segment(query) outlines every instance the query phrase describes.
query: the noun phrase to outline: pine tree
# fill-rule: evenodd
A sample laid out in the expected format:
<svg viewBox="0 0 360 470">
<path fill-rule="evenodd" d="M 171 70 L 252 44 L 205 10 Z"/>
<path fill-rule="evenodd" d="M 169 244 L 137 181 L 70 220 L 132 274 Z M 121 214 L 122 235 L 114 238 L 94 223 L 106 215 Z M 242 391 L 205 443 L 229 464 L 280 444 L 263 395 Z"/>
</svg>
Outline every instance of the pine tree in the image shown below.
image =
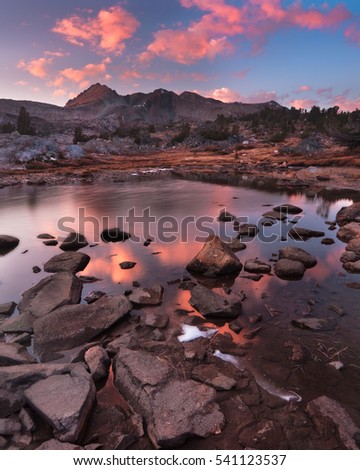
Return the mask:
<svg viewBox="0 0 360 470">
<path fill-rule="evenodd" d="M 25 135 L 32 135 L 34 134 L 34 130 L 31 126 L 31 117 L 24 106 L 21 106 L 17 120 L 17 129 L 20 134 Z"/>
</svg>

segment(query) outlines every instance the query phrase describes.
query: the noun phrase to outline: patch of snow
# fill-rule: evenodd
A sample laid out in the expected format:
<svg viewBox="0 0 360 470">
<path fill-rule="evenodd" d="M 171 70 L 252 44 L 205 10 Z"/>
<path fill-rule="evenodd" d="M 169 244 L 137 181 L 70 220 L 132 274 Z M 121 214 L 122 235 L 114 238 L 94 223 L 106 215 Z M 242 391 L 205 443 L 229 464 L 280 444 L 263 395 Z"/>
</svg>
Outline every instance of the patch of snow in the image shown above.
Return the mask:
<svg viewBox="0 0 360 470">
<path fill-rule="evenodd" d="M 188 325 L 184 324 L 186 325 L 182 325 L 182 328 L 183 334 L 179 336 L 178 337 L 179 342 L 189 342 L 199 338 L 211 338 L 218 331 L 215 329 L 209 329 L 205 331 L 200 330 L 198 327 L 192 325 Z"/>
</svg>

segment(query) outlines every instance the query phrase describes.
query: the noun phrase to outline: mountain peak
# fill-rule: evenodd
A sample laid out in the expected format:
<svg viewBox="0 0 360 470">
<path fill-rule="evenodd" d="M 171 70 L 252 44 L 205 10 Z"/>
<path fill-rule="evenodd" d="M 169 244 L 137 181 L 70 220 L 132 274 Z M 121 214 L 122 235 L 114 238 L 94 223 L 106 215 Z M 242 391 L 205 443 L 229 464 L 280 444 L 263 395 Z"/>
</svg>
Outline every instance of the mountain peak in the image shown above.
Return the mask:
<svg viewBox="0 0 360 470">
<path fill-rule="evenodd" d="M 111 89 L 108 86 L 97 83 L 92 85 L 87 89 L 82 92 L 74 98 L 70 100 L 66 103 L 65 107 L 71 108 L 96 103 L 100 101 L 103 101 L 110 98 L 118 98 L 119 96 L 116 91 Z"/>
</svg>

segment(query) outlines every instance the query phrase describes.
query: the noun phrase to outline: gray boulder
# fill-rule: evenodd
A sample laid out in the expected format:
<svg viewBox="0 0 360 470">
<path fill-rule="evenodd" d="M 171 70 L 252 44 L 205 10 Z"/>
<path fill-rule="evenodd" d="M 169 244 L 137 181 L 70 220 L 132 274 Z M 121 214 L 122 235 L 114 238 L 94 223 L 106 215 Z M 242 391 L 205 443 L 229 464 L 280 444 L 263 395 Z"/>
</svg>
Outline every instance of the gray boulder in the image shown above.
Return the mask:
<svg viewBox="0 0 360 470">
<path fill-rule="evenodd" d="M 256 259 L 250 259 L 245 262 L 244 271 L 252 273 L 265 274 L 270 273 L 271 271 L 271 266 L 266 263 L 259 260 L 260 259 L 254 258 Z"/>
<path fill-rule="evenodd" d="M 300 261 L 295 261 L 287 259 L 280 259 L 275 263 L 274 267 L 274 271 L 277 277 L 281 279 L 288 280 L 297 280 L 302 278 L 305 272 L 306 268 Z"/>
<path fill-rule="evenodd" d="M 91 411 L 95 402 L 95 386 L 90 376 L 71 374 L 53 376 L 36 383 L 27 389 L 24 394 L 29 404 L 54 430 L 54 434 L 60 441 L 75 442 L 79 439 L 83 431 Z"/>
<path fill-rule="evenodd" d="M 346 251 L 355 253 L 358 256 L 360 256 L 360 238 L 355 238 L 350 241 L 346 247 Z"/>
<path fill-rule="evenodd" d="M 90 256 L 84 253 L 78 252 L 66 252 L 55 256 L 45 263 L 44 270 L 49 273 L 66 272 L 70 272 L 74 274 L 80 271 L 84 270 L 90 261 Z"/>
<path fill-rule="evenodd" d="M 341 227 L 349 223 L 354 221 L 358 218 L 360 217 L 360 202 L 358 202 L 346 207 L 344 207 L 337 213 L 336 218 L 336 223 Z"/>
<path fill-rule="evenodd" d="M 348 243 L 352 240 L 355 239 L 360 239 L 360 223 L 358 222 L 351 222 L 345 225 L 344 225 L 338 230 L 337 234 L 337 238 L 338 238 L 342 241 Z"/>
<path fill-rule="evenodd" d="M 288 217 L 282 212 L 278 212 L 274 210 L 273 211 L 269 211 L 262 214 L 262 217 L 283 221 Z"/>
<path fill-rule="evenodd" d="M 62 442 L 56 439 L 50 439 L 50 440 L 43 442 L 40 446 L 35 449 L 38 450 L 56 450 L 54 451 L 61 450 L 84 450 L 82 447 L 68 442 Z"/>
<path fill-rule="evenodd" d="M 7 302 L 9 303 L 0 304 L 0 315 L 4 315 L 9 316 L 7 315 L 12 315 L 17 305 L 15 302 Z"/>
<path fill-rule="evenodd" d="M 127 314 L 132 308 L 131 304 L 125 296 L 120 295 L 112 297 L 104 297 L 93 304 L 89 305 L 82 304 L 62 307 L 39 319 L 34 324 L 34 349 L 38 352 L 44 352 L 64 350 L 73 348 L 82 344 L 90 340 L 107 329 Z"/>
<path fill-rule="evenodd" d="M 288 259 L 294 261 L 298 261 L 302 263 L 307 269 L 314 267 L 317 263 L 317 259 L 303 249 L 296 247 L 286 247 L 279 250 L 279 259 Z"/>
<path fill-rule="evenodd" d="M 0 435 L 14 435 L 20 432 L 22 427 L 20 420 L 15 416 L 11 416 L 13 417 L 5 418 L 1 418 L 0 421 Z"/>
<path fill-rule="evenodd" d="M 360 274 L 360 260 L 353 262 L 347 262 L 343 264 L 343 268 L 348 272 L 352 274 Z"/>
<path fill-rule="evenodd" d="M 201 285 L 196 285 L 191 291 L 191 297 L 189 301 L 191 306 L 204 316 L 210 316 L 226 318 L 234 318 L 240 315 L 242 311 L 242 306 L 239 299 L 229 298 L 224 297 L 217 294 L 208 288 Z"/>
<path fill-rule="evenodd" d="M 216 277 L 229 274 L 236 274 L 240 272 L 242 268 L 242 264 L 233 252 L 233 251 L 228 245 L 221 241 L 217 235 L 213 237 L 210 237 L 201 250 L 189 263 L 186 268 L 188 271 L 200 274 L 206 277 Z"/>
<path fill-rule="evenodd" d="M 28 353 L 24 347 L 18 344 L 14 343 L 0 343 L 0 366 L 7 366 L 19 364 L 28 364 L 36 362 L 34 358 Z"/>
<path fill-rule="evenodd" d="M 22 407 L 24 400 L 21 394 L 13 391 L 9 391 L 4 389 L 0 389 L 0 418 L 4 418 L 9 416 L 14 413 L 18 412 Z"/>
<path fill-rule="evenodd" d="M 159 284 L 155 284 L 152 286 L 147 288 L 145 287 L 141 287 L 134 289 L 128 297 L 131 303 L 138 306 L 151 305 L 159 305 L 162 303 L 163 299 L 164 288 Z"/>
<path fill-rule="evenodd" d="M 89 368 L 92 377 L 95 382 L 102 380 L 107 378 L 109 370 L 110 362 L 110 358 L 106 350 L 99 346 L 94 346 L 86 351 L 84 357 L 85 361 Z"/>
<path fill-rule="evenodd" d="M 86 239 L 84 235 L 76 232 L 70 232 L 67 237 L 63 241 L 60 246 L 60 249 L 64 251 L 76 251 L 87 246 L 88 245 L 88 241 Z"/>
</svg>

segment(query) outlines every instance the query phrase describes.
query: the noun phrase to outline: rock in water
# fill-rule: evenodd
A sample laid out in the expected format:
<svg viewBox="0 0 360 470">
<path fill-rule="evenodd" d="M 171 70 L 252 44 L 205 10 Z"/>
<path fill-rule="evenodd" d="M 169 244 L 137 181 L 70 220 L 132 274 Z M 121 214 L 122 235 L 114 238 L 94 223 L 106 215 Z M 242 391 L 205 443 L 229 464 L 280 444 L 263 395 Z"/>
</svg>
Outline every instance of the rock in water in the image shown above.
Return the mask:
<svg viewBox="0 0 360 470">
<path fill-rule="evenodd" d="M 245 223 L 243 224 L 239 224 L 237 220 L 234 223 L 234 230 L 238 232 L 240 237 L 254 237 L 258 234 L 259 230 L 257 226 L 258 225 Z"/>
<path fill-rule="evenodd" d="M 308 317 L 300 318 L 292 321 L 293 326 L 296 326 L 303 329 L 307 329 L 319 331 L 331 331 L 336 327 L 337 323 L 335 319 L 331 318 L 322 318 Z"/>
<path fill-rule="evenodd" d="M 200 274 L 206 277 L 215 277 L 228 274 L 236 274 L 240 272 L 242 268 L 242 264 L 233 252 L 231 248 L 221 241 L 217 235 L 209 238 L 202 249 L 186 267 L 188 271 Z"/>
<path fill-rule="evenodd" d="M 356 222 L 351 222 L 347 224 L 342 226 L 337 233 L 337 238 L 338 238 L 342 241 L 348 243 L 355 239 L 355 240 L 359 238 L 360 238 L 360 223 Z"/>
<path fill-rule="evenodd" d="M 25 396 L 29 404 L 54 430 L 54 434 L 60 441 L 71 442 L 76 442 L 81 436 L 90 413 L 95 402 L 95 387 L 90 375 L 83 375 L 67 374 L 63 375 L 54 376 L 41 380 L 30 387 L 25 391 Z"/>
<path fill-rule="evenodd" d="M 235 220 L 236 218 L 234 215 L 229 212 L 226 211 L 226 209 L 222 209 L 219 214 L 218 219 L 221 222 L 230 222 Z"/>
<path fill-rule="evenodd" d="M 279 250 L 279 259 L 286 259 L 301 262 L 307 269 L 316 266 L 317 262 L 316 258 L 314 257 L 306 251 L 301 248 L 293 247 L 286 247 Z"/>
<path fill-rule="evenodd" d="M 226 318 L 236 318 L 242 311 L 242 305 L 238 299 L 229 299 L 219 295 L 206 287 L 197 284 L 191 291 L 191 297 L 189 301 L 190 305 L 193 307 L 204 316 L 210 316 Z"/>
<path fill-rule="evenodd" d="M 273 210 L 274 211 L 286 214 L 286 213 L 291 214 L 298 214 L 302 212 L 302 210 L 301 208 L 291 204 L 282 204 L 282 205 L 274 207 Z"/>
<path fill-rule="evenodd" d="M 271 272 L 271 266 L 264 262 L 263 262 L 256 258 L 257 259 L 250 259 L 245 262 L 244 271 L 252 273 L 262 274 L 266 274 Z"/>
<path fill-rule="evenodd" d="M 120 228 L 113 228 L 109 229 L 105 229 L 101 234 L 101 238 L 104 242 L 109 243 L 109 242 L 113 243 L 118 242 L 123 242 L 130 238 L 131 238 L 131 234 L 128 233 L 119 229 Z"/>
<path fill-rule="evenodd" d="M 0 305 L 0 315 L 12 315 L 17 305 L 15 302 L 7 302 L 9 303 L 1 304 Z"/>
<path fill-rule="evenodd" d="M 45 263 L 44 270 L 49 273 L 66 272 L 70 272 L 74 274 L 77 272 L 84 270 L 90 261 L 90 258 L 87 254 L 79 252 L 66 252 L 55 256 Z"/>
<path fill-rule="evenodd" d="M 89 244 L 88 243 L 84 235 L 76 232 L 70 232 L 63 242 L 61 243 L 60 248 L 61 250 L 66 251 L 76 251 L 87 246 Z"/>
<path fill-rule="evenodd" d="M 128 261 L 124 261 L 119 264 L 120 268 L 124 270 L 131 269 L 135 267 L 137 263 L 135 262 Z"/>
<path fill-rule="evenodd" d="M 358 202 L 346 207 L 344 207 L 337 213 L 336 218 L 336 223 L 341 227 L 351 222 L 357 221 L 355 220 L 360 217 L 360 202 Z"/>
<path fill-rule="evenodd" d="M 0 256 L 4 255 L 8 253 L 18 246 L 18 245 L 20 241 L 18 238 L 12 236 L 6 235 L 0 235 Z"/>
<path fill-rule="evenodd" d="M 325 236 L 325 233 L 321 231 L 316 231 L 311 229 L 300 227 L 293 227 L 289 232 L 289 237 L 295 240 L 305 241 L 309 239 L 310 238 L 316 237 L 316 238 Z"/>
<path fill-rule="evenodd" d="M 34 348 L 37 352 L 56 351 L 70 349 L 89 341 L 96 336 L 107 329 L 127 314 L 131 310 L 132 306 L 129 300 L 125 296 L 120 295 L 112 297 L 103 297 L 93 304 L 89 305 L 84 304 L 67 306 L 57 309 L 46 316 L 37 320 L 34 324 Z"/>
<path fill-rule="evenodd" d="M 276 262 L 274 267 L 274 271 L 277 277 L 281 279 L 288 280 L 298 280 L 302 278 L 304 273 L 306 269 L 304 265 L 300 262 L 287 259 L 281 259 Z"/>
<path fill-rule="evenodd" d="M 155 284 L 149 288 L 141 287 L 134 289 L 128 298 L 133 304 L 138 306 L 145 305 L 159 305 L 162 303 L 164 290 L 163 286 L 159 284 Z"/>
</svg>

